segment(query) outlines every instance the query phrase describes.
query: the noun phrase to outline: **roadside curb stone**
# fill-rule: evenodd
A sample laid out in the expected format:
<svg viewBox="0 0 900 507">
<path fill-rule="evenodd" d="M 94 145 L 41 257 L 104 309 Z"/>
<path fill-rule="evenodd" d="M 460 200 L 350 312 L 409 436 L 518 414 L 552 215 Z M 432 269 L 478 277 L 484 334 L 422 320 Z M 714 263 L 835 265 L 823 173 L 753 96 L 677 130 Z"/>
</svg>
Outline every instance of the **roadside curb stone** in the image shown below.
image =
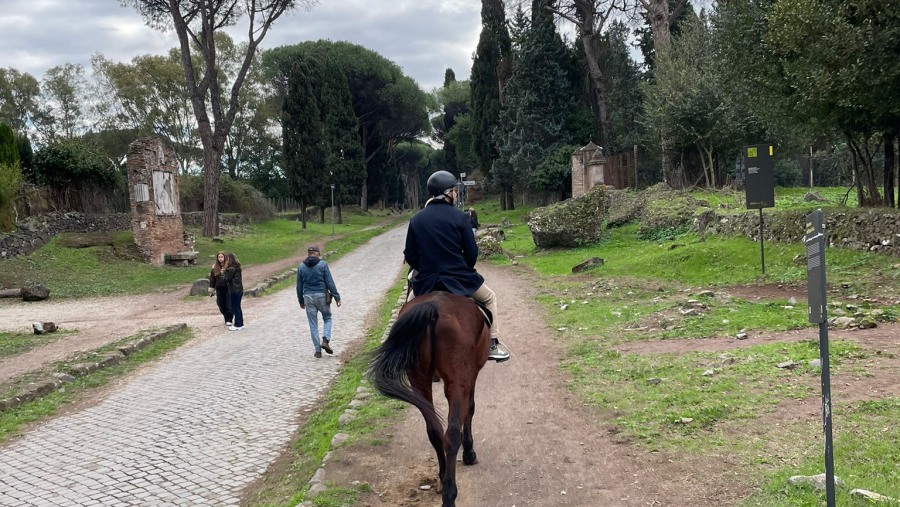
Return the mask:
<svg viewBox="0 0 900 507">
<path fill-rule="evenodd" d="M 66 383 L 72 382 L 77 378 L 93 373 L 101 369 L 117 364 L 130 355 L 144 348 L 162 338 L 186 328 L 184 323 L 167 327 L 148 335 L 119 346 L 117 350 L 107 353 L 100 361 L 88 363 L 76 363 L 64 371 L 56 372 L 49 374 L 54 378 L 36 381 L 10 398 L 0 400 L 0 412 L 12 409 L 24 404 L 35 400 L 61 388 Z"/>
</svg>

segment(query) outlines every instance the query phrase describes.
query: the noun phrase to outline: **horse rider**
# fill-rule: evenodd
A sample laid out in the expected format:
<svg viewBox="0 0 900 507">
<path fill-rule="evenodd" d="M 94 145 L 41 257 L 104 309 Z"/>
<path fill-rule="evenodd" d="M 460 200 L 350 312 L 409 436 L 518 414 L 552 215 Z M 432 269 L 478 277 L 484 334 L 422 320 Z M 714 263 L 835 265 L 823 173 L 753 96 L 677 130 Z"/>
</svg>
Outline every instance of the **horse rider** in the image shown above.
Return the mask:
<svg viewBox="0 0 900 507">
<path fill-rule="evenodd" d="M 494 316 L 490 329 L 491 343 L 488 359 L 502 362 L 510 359 L 510 353 L 498 338 L 498 313 L 495 293 L 484 283 L 484 279 L 475 269 L 478 253 L 478 249 L 468 215 L 454 207 L 458 191 L 456 177 L 446 171 L 437 171 L 428 178 L 426 186 L 430 196 L 423 209 L 412 217 L 408 229 L 404 254 L 405 260 L 413 270 L 412 287 L 415 295 L 422 295 L 435 290 L 445 290 L 458 295 L 469 296 L 485 305 Z"/>
</svg>

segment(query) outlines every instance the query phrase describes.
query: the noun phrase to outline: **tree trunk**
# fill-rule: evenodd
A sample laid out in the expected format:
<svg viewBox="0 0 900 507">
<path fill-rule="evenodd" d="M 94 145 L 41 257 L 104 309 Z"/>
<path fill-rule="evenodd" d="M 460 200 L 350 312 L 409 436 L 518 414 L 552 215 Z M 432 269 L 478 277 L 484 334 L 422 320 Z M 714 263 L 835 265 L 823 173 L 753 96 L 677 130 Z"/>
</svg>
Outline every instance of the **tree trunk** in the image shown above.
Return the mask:
<svg viewBox="0 0 900 507">
<path fill-rule="evenodd" d="M 595 15 L 593 2 L 581 0 L 575 3 L 581 20 L 580 27 L 582 43 L 588 68 L 589 79 L 593 93 L 592 94 L 596 116 L 596 126 L 595 133 L 598 137 L 597 144 L 603 148 L 603 154 L 607 156 L 611 154 L 610 145 L 611 147 L 608 106 L 608 94 L 605 77 L 599 63 L 599 57 L 597 49 L 599 30 L 595 30 Z"/>
<path fill-rule="evenodd" d="M 671 41 L 669 15 L 669 5 L 668 0 L 651 0 L 646 4 L 647 10 L 647 17 L 651 27 L 654 49 L 657 55 L 662 48 L 668 47 Z"/>
<path fill-rule="evenodd" d="M 363 182 L 361 191 L 360 206 L 361 210 L 365 212 L 368 210 L 368 204 L 367 202 L 368 198 L 367 187 L 367 183 Z"/>
<path fill-rule="evenodd" d="M 204 237 L 214 237 L 220 235 L 220 229 L 218 211 L 220 169 L 219 165 L 220 153 L 214 146 L 204 146 L 204 191 L 203 214 L 203 226 L 202 233 Z"/>
<path fill-rule="evenodd" d="M 302 230 L 307 230 L 306 204 L 307 205 L 305 198 L 300 198 L 300 205 L 301 209 L 300 214 L 301 218 Z"/>
<path fill-rule="evenodd" d="M 884 151 L 884 167 L 883 165 L 884 181 L 885 205 L 889 207 L 895 207 L 894 183 L 895 179 L 894 168 L 895 161 L 894 142 L 896 135 L 892 132 L 886 132 L 883 137 Z"/>
</svg>

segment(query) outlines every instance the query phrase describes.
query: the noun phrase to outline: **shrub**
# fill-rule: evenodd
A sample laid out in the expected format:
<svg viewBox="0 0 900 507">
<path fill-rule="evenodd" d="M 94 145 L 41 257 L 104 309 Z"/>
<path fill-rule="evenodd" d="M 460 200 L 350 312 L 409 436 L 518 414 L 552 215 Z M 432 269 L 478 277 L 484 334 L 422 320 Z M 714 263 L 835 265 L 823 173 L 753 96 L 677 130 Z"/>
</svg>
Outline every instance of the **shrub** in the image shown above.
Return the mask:
<svg viewBox="0 0 900 507">
<path fill-rule="evenodd" d="M 220 180 L 219 189 L 219 211 L 225 213 L 240 213 L 250 217 L 255 220 L 266 220 L 274 217 L 275 211 L 272 206 L 259 191 L 246 182 L 238 180 L 234 180 L 224 175 Z M 183 212 L 199 211 L 203 210 L 204 192 L 204 182 L 202 176 L 194 175 L 184 175 L 179 178 L 179 191 L 181 208 Z"/>
<path fill-rule="evenodd" d="M 0 231 L 11 231 L 15 226 L 15 214 L 14 207 L 15 197 L 21 183 L 22 176 L 18 164 L 0 163 Z"/>
<path fill-rule="evenodd" d="M 0 164 L 18 165 L 20 160 L 15 134 L 8 125 L 0 123 Z"/>
<path fill-rule="evenodd" d="M 41 149 L 34 156 L 34 172 L 36 183 L 57 188 L 62 188 L 77 182 L 91 182 L 107 188 L 113 188 L 122 181 L 122 175 L 111 160 L 94 147 L 76 139 L 58 141 Z"/>
<path fill-rule="evenodd" d="M 787 158 L 777 160 L 774 167 L 775 179 L 775 185 L 782 187 L 794 187 L 800 185 L 802 178 L 801 168 L 798 162 L 793 159 Z"/>
</svg>

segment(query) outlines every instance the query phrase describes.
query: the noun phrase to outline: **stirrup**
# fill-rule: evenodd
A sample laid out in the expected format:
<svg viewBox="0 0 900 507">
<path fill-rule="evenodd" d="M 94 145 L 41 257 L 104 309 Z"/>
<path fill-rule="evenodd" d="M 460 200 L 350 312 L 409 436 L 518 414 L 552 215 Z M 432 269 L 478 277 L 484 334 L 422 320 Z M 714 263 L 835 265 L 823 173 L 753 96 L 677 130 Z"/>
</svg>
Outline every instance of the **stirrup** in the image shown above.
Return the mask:
<svg viewBox="0 0 900 507">
<path fill-rule="evenodd" d="M 499 340 L 493 339 L 492 340 L 492 345 L 489 352 L 488 359 L 493 360 L 499 363 L 506 361 L 510 359 L 511 355 L 507 348 Z M 496 340 L 496 344 L 493 343 Z"/>
</svg>

